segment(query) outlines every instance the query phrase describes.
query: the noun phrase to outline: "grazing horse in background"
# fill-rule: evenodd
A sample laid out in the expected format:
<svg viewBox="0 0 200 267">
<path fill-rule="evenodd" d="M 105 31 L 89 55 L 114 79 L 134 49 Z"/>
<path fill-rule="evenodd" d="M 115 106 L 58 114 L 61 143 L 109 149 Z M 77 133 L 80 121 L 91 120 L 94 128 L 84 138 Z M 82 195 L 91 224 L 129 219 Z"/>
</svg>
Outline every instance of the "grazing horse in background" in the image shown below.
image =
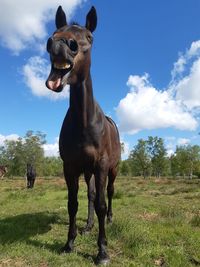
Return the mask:
<svg viewBox="0 0 200 267">
<path fill-rule="evenodd" d="M 106 250 L 107 243 L 105 231 L 105 217 L 107 213 L 108 221 L 112 221 L 112 199 L 114 191 L 114 183 L 117 173 L 117 169 L 120 157 L 120 145 L 119 134 L 116 126 L 112 119 L 106 117 L 94 98 L 93 93 L 92 81 L 90 73 L 91 57 L 91 48 L 93 40 L 92 32 L 96 29 L 97 21 L 96 11 L 93 6 L 87 15 L 85 27 L 82 27 L 76 24 L 68 25 L 65 14 L 60 5 L 56 14 L 56 23 L 57 29 L 47 42 L 47 50 L 50 54 L 51 66 L 51 71 L 46 82 L 47 87 L 55 92 L 60 92 L 66 84 L 70 84 L 70 99 L 69 108 L 63 122 L 60 135 L 59 144 L 60 155 L 63 161 L 64 170 L 64 174 L 68 190 L 68 199 L 69 229 L 67 242 L 61 251 L 69 253 L 73 250 L 73 244 L 77 234 L 76 215 L 78 208 L 77 196 L 79 184 L 79 177 L 83 172 L 88 188 L 88 197 L 89 201 L 88 208 L 89 213 L 86 230 L 90 230 L 93 224 L 93 210 L 95 209 L 98 219 L 99 226 L 98 245 L 99 249 L 96 261 L 97 264 L 105 264 L 109 262 L 109 257 Z M 108 210 L 105 199 L 105 193 L 107 185 L 108 203 Z"/>
<path fill-rule="evenodd" d="M 7 172 L 8 171 L 7 166 L 3 165 L 1 165 L 0 168 L 0 178 L 3 178 L 4 176 Z"/>
<path fill-rule="evenodd" d="M 33 164 L 28 163 L 27 166 L 27 174 L 26 172 L 27 180 L 27 188 L 33 188 L 34 186 L 35 181 L 36 177 L 36 171 L 33 165 Z"/>
</svg>

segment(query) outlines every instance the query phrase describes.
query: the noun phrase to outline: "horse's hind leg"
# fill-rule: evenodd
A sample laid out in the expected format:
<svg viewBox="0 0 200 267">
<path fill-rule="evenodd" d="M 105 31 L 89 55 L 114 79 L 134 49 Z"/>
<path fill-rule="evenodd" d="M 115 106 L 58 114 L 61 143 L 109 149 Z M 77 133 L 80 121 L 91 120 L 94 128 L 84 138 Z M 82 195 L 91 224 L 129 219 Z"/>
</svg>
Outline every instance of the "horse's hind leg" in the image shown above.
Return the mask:
<svg viewBox="0 0 200 267">
<path fill-rule="evenodd" d="M 95 180 L 93 175 L 88 173 L 86 175 L 85 173 L 85 178 L 87 185 L 88 204 L 88 214 L 87 223 L 82 233 L 84 234 L 85 233 L 90 232 L 93 227 L 94 223 L 94 208 L 95 194 Z"/>
<path fill-rule="evenodd" d="M 117 170 L 118 169 L 114 168 L 110 170 L 109 169 L 108 178 L 107 193 L 108 199 L 108 203 L 107 218 L 107 222 L 110 223 L 112 222 L 112 200 L 114 192 L 114 182 L 117 175 Z"/>
</svg>

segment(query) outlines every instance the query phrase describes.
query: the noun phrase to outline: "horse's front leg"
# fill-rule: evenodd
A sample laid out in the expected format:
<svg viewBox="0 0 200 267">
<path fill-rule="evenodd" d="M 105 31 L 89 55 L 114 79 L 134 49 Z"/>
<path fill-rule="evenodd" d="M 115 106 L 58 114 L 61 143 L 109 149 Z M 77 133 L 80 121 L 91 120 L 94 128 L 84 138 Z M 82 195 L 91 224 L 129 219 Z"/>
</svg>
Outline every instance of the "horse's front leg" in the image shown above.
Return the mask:
<svg viewBox="0 0 200 267">
<path fill-rule="evenodd" d="M 107 245 L 107 241 L 105 231 L 105 217 L 107 212 L 107 208 L 105 199 L 105 195 L 106 181 L 108 173 L 108 170 L 106 162 L 102 162 L 101 164 L 96 171 L 95 176 L 96 195 L 95 202 L 95 210 L 98 218 L 99 228 L 98 243 L 99 251 L 96 259 L 96 263 L 99 264 L 105 264 L 109 263 L 109 257 L 106 250 Z"/>
<path fill-rule="evenodd" d="M 94 223 L 94 210 L 95 192 L 95 180 L 93 175 L 88 173 L 86 175 L 85 173 L 85 178 L 87 185 L 88 204 L 88 214 L 87 223 L 83 230 L 83 234 L 90 232 L 93 227 Z"/>
<path fill-rule="evenodd" d="M 69 226 L 68 237 L 67 241 L 65 245 L 61 250 L 61 252 L 69 253 L 72 252 L 73 248 L 74 241 L 77 235 L 76 216 L 78 209 L 78 202 L 77 198 L 78 190 L 78 181 L 79 175 L 69 174 L 64 168 L 64 172 L 67 185 L 68 189 L 68 206 L 69 222 Z"/>
<path fill-rule="evenodd" d="M 31 179 L 27 178 L 27 188 L 31 188 L 31 185 L 30 180 Z"/>
<path fill-rule="evenodd" d="M 33 188 L 34 186 L 34 181 L 36 180 L 32 179 L 31 178 L 31 183 L 30 187 Z"/>
</svg>

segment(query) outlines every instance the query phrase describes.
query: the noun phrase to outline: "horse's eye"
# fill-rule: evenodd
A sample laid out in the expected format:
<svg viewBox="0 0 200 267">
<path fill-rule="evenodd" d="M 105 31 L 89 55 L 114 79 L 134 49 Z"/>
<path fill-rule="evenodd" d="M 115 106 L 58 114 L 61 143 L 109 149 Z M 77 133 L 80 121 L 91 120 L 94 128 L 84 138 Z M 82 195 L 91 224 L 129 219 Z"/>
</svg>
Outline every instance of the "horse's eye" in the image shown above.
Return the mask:
<svg viewBox="0 0 200 267">
<path fill-rule="evenodd" d="M 76 53 L 78 49 L 78 45 L 76 41 L 72 39 L 71 38 L 68 42 L 69 47 L 72 52 Z"/>
<path fill-rule="evenodd" d="M 87 35 L 87 40 L 90 42 L 88 43 L 92 43 L 93 39 L 92 35 Z"/>
</svg>

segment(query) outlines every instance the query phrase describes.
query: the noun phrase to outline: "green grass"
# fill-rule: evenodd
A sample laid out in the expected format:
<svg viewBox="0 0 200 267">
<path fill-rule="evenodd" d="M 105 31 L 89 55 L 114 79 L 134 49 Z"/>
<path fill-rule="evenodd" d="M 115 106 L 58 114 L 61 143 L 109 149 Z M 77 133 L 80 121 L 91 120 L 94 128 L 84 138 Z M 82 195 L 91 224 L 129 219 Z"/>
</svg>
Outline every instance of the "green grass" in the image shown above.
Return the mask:
<svg viewBox="0 0 200 267">
<path fill-rule="evenodd" d="M 123 177 L 118 177 L 115 186 L 115 194 L 113 202 L 113 210 L 114 216 L 112 224 L 106 226 L 108 242 L 108 250 L 111 260 L 110 266 L 145 267 L 151 266 L 180 267 L 200 266 L 200 180 L 191 180 L 193 181 L 165 179 L 156 180 L 154 179 L 146 180 Z M 75 242 L 75 251 L 69 255 L 59 255 L 59 250 L 65 243 L 68 229 L 67 198 L 66 187 L 63 179 L 37 179 L 34 190 L 26 190 L 24 179 L 0 180 L 0 267 L 60 267 L 71 266 L 75 267 L 94 266 L 94 261 L 97 251 L 97 240 L 98 229 L 97 221 L 95 217 L 95 227 L 89 235 L 78 235 Z M 85 184 L 81 178 L 79 194 L 79 210 L 77 216 L 77 222 L 79 230 L 85 225 L 87 214 L 87 193 Z"/>
</svg>

